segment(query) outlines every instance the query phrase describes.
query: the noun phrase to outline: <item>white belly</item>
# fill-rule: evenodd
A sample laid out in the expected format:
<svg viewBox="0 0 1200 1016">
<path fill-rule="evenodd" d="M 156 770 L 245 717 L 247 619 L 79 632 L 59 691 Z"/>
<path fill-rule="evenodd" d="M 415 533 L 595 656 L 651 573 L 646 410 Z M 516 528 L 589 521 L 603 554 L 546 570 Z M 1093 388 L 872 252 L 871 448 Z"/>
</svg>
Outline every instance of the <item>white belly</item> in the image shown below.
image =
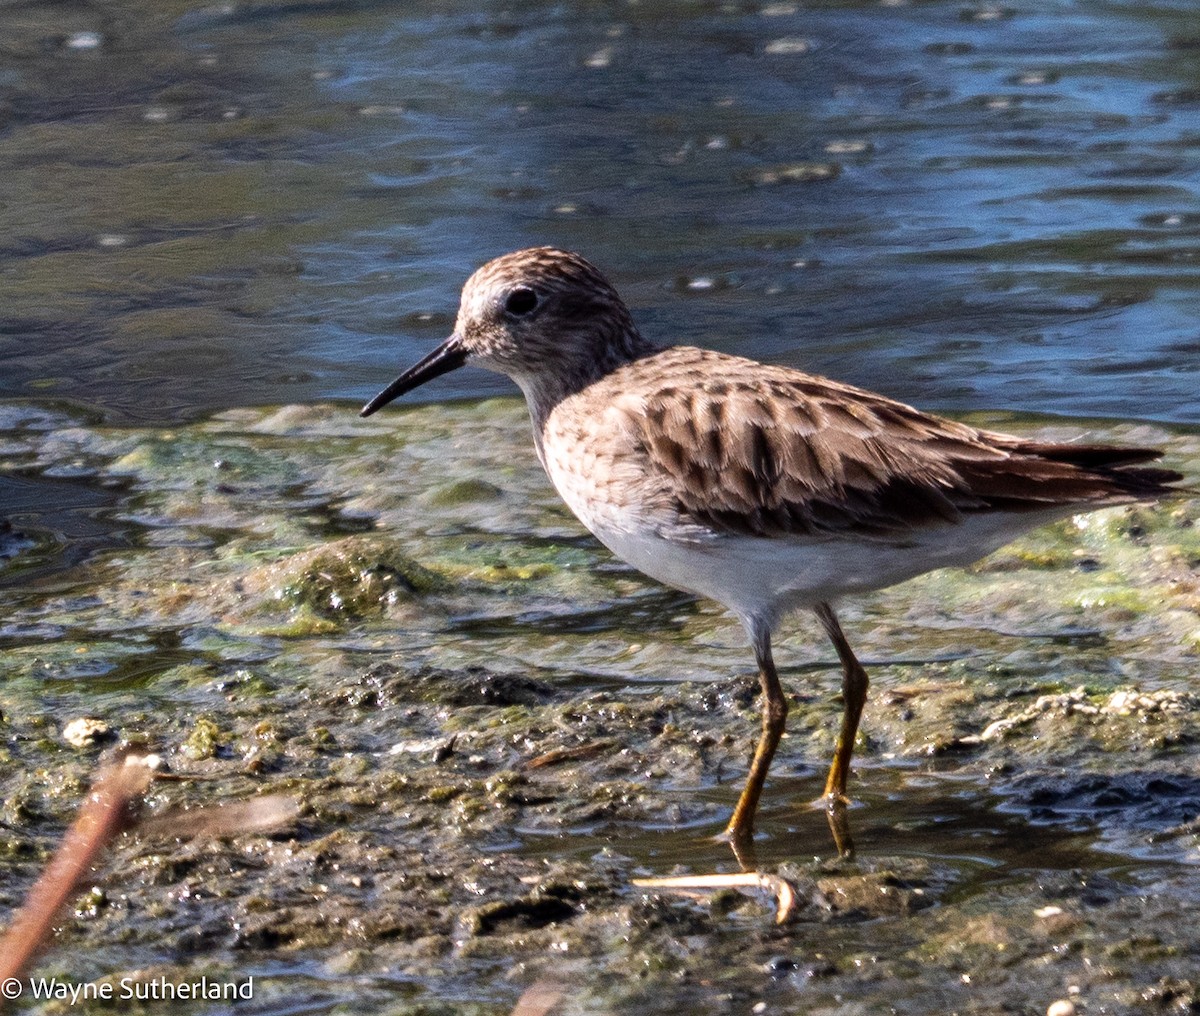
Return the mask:
<svg viewBox="0 0 1200 1016">
<path fill-rule="evenodd" d="M 589 528 L 617 557 L 660 582 L 718 601 L 743 619 L 758 618 L 772 625 L 782 616 L 794 610 L 836 600 L 847 595 L 884 588 L 937 568 L 968 565 L 1007 543 L 1022 532 L 1066 514 L 1060 511 L 1046 516 L 1029 513 L 968 517 L 964 522 L 915 532 L 908 544 L 846 539 L 771 538 L 725 535 L 698 542 L 683 542 L 666 538 L 650 530 L 633 531 L 612 526 L 590 524 Z"/>
</svg>

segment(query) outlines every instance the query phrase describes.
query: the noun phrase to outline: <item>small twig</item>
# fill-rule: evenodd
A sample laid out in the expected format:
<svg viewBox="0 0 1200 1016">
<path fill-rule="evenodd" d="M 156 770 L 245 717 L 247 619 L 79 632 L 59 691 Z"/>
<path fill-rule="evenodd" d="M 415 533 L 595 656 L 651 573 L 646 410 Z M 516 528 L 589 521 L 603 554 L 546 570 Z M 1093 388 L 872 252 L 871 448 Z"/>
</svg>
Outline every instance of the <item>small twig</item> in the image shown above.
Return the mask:
<svg viewBox="0 0 1200 1016">
<path fill-rule="evenodd" d="M 776 924 L 787 923 L 794 919 L 800 908 L 797 890 L 793 884 L 780 876 L 759 872 L 745 872 L 732 874 L 717 874 L 631 880 L 633 885 L 644 888 L 655 888 L 687 893 L 692 890 L 707 891 L 730 888 L 739 889 L 765 889 L 773 894 L 777 903 Z"/>
<path fill-rule="evenodd" d="M 54 920 L 108 844 L 129 825 L 130 805 L 139 800 L 151 783 L 154 774 L 141 757 L 130 756 L 121 764 L 106 767 L 97 775 L 75 821 L 65 835 L 59 848 L 28 895 L 0 943 L 0 981 L 16 977 L 24 970 L 50 933 Z"/>
<path fill-rule="evenodd" d="M 585 743 L 577 746 L 552 749 L 525 762 L 523 768 L 534 769 L 569 762 L 586 760 L 613 749 L 616 743 L 610 739 L 603 739 Z"/>
<path fill-rule="evenodd" d="M 535 982 L 519 998 L 510 1016 L 545 1016 L 561 1001 L 565 993 L 561 985 L 551 980 L 543 979 Z"/>
<path fill-rule="evenodd" d="M 183 810 L 177 809 L 137 821 L 134 831 L 141 837 L 165 839 L 212 839 L 272 832 L 290 825 L 298 817 L 299 807 L 296 799 L 282 795 L 267 795 L 262 797 Z"/>
<path fill-rule="evenodd" d="M 152 758 L 129 755 L 121 762 L 100 769 L 76 818 L 0 940 L 0 982 L 19 976 L 27 967 L 51 933 L 56 918 L 113 840 L 123 832 L 136 829 L 139 833 L 158 838 L 214 838 L 270 831 L 294 822 L 299 806 L 293 797 L 267 796 L 223 805 L 172 811 L 141 820 L 132 813 L 155 777 Z"/>
</svg>

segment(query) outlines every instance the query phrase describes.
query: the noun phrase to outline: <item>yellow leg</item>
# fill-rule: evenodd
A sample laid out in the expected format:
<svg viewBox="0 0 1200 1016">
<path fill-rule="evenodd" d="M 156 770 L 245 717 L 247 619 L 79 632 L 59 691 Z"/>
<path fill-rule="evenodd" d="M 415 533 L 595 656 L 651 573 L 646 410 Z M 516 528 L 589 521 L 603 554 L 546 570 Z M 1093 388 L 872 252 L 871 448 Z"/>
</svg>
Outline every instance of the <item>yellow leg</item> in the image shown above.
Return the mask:
<svg viewBox="0 0 1200 1016">
<path fill-rule="evenodd" d="M 762 731 L 753 759 L 745 786 L 724 834 L 736 847 L 748 845 L 752 841 L 755 814 L 771 762 L 784 731 L 788 708 L 771 655 L 769 630 L 762 628 L 751 632 L 758 664 L 763 706 Z"/>
<path fill-rule="evenodd" d="M 856 853 L 848 813 L 847 803 L 840 799 L 830 799 L 826 805 L 826 816 L 831 834 L 839 857 L 845 859 L 852 859 Z"/>
<path fill-rule="evenodd" d="M 846 788 L 856 735 L 867 696 L 869 682 L 868 675 L 856 658 L 843 633 L 832 608 L 823 602 L 814 610 L 834 645 L 843 667 L 843 687 L 844 709 L 833 760 L 828 774 L 824 795 L 830 808 L 843 808 L 848 802 Z"/>
</svg>

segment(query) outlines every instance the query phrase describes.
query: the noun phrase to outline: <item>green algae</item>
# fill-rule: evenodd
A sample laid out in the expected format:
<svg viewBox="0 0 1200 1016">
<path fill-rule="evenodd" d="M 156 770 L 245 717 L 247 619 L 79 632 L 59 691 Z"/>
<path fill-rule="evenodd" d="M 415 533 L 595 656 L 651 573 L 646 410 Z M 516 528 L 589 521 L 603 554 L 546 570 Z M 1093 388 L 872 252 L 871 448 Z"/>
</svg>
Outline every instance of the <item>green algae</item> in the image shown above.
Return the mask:
<svg viewBox="0 0 1200 1016">
<path fill-rule="evenodd" d="M 190 761 L 197 762 L 215 757 L 222 743 L 222 737 L 218 726 L 210 717 L 202 716 L 197 718 L 191 730 L 179 746 L 179 753 Z"/>
<path fill-rule="evenodd" d="M 503 498 L 503 489 L 493 484 L 477 478 L 451 482 L 435 489 L 429 494 L 428 503 L 433 507 L 447 507 Z"/>
<path fill-rule="evenodd" d="M 857 861 L 837 860 L 816 799 L 837 728 L 839 679 L 832 654 L 805 618 L 783 628 L 776 651 L 792 711 L 762 807 L 760 861 L 798 885 L 802 915 L 790 929 L 774 929 L 770 899 L 733 893 L 699 901 L 632 887 L 632 877 L 736 867 L 713 837 L 727 817 L 758 734 L 757 681 L 737 622 L 615 565 L 565 512 L 528 451 L 528 422 L 519 404 L 499 401 L 356 418 L 342 406 L 239 410 L 168 432 L 108 429 L 46 409 L 0 432 L 19 469 L 83 469 L 90 483 L 122 483 L 113 511 L 132 535 L 41 588 L 3 588 L 4 843 L 2 905 L 13 907 L 83 794 L 96 752 L 67 749 L 57 734 L 68 718 L 103 716 L 126 743 L 160 753 L 175 779 L 154 785 L 147 812 L 284 792 L 302 803 L 295 829 L 208 845 L 126 841 L 104 880 L 104 905 L 77 907 L 42 966 L 87 978 L 164 965 L 177 977 L 257 966 L 265 997 L 299 990 L 295 964 L 322 966 L 333 983 L 397 972 L 406 987 L 378 987 L 379 1012 L 457 1011 L 457 996 L 486 994 L 513 968 L 522 973 L 479 1012 L 507 1013 L 520 985 L 569 973 L 576 1010 L 658 1011 L 665 993 L 691 1012 L 727 1012 L 721 998 L 788 1008 L 890 1005 L 906 1013 L 969 1006 L 980 990 L 1025 1009 L 1077 987 L 1095 1006 L 1186 1000 L 1197 955 L 1178 913 L 1197 898 L 1197 772 L 1200 513 L 1194 501 L 1095 513 L 1032 533 L 968 570 L 935 573 L 843 606 L 844 625 L 874 679 L 854 779 Z M 1170 463 L 1196 474 L 1200 440 L 1188 433 L 1109 427 L 1094 438 L 1166 444 Z M 1026 432 L 1064 437 L 1062 424 Z"/>
<path fill-rule="evenodd" d="M 279 598 L 293 605 L 327 616 L 347 616 L 358 619 L 367 614 L 382 612 L 397 601 L 444 588 L 446 584 L 436 574 L 400 552 L 394 545 L 384 545 L 349 538 L 317 548 L 314 552 L 296 555 L 287 561 L 278 578 L 277 594 Z"/>
</svg>

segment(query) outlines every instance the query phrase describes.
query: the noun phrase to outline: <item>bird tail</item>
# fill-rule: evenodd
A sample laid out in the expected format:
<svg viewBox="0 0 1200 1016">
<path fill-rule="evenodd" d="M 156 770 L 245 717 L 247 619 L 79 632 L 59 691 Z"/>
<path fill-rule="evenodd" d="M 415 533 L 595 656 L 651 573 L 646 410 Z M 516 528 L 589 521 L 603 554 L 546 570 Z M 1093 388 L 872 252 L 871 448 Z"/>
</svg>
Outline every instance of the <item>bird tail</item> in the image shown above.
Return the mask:
<svg viewBox="0 0 1200 1016">
<path fill-rule="evenodd" d="M 1074 467 L 1111 485 L 1113 496 L 1146 499 L 1198 492 L 1176 486 L 1185 477 L 1176 470 L 1157 466 L 1144 466 L 1140 463 L 1152 462 L 1162 458 L 1163 450 L 1143 447 L 1124 447 L 1096 444 L 1077 444 L 1024 442 L 1011 449 L 1016 454 Z"/>
</svg>

